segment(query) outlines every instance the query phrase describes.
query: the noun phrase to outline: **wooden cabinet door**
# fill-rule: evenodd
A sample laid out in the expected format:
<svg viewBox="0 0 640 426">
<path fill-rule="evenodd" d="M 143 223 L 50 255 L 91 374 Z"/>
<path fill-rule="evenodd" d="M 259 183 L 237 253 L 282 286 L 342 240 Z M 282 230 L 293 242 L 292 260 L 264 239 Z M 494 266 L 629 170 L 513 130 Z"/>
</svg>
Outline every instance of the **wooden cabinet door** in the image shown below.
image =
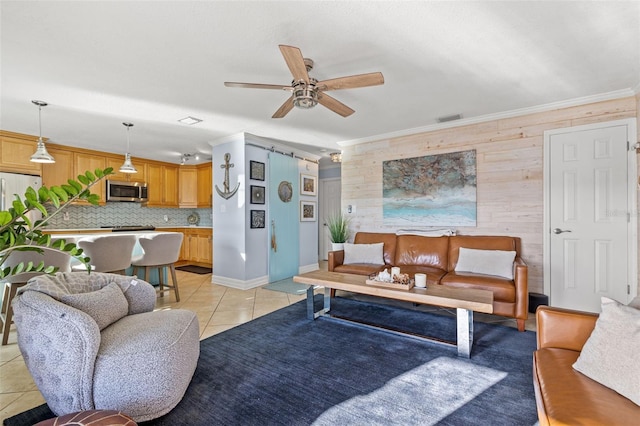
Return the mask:
<svg viewBox="0 0 640 426">
<path fill-rule="evenodd" d="M 178 207 L 178 166 L 168 166 L 162 166 L 162 173 L 163 177 L 162 181 L 164 197 L 163 195 L 163 207 Z"/>
<path fill-rule="evenodd" d="M 74 153 L 74 165 L 75 175 L 83 174 L 87 171 L 94 173 L 96 169 L 106 169 L 106 159 L 104 156 L 100 156 L 84 153 Z M 106 182 L 103 180 L 91 188 L 91 193 L 96 194 L 100 197 L 100 204 L 104 204 L 106 199 L 105 194 Z"/>
<path fill-rule="evenodd" d="M 179 170 L 179 207 L 182 208 L 197 207 L 198 197 L 198 173 L 196 169 L 183 166 Z"/>
<path fill-rule="evenodd" d="M 30 137 L 20 138 L 18 133 L 15 138 L 7 133 L 3 132 L 0 135 L 0 164 L 1 170 L 7 172 L 26 173 L 36 175 L 41 175 L 41 163 L 30 162 L 30 158 L 36 150 L 37 137 Z"/>
<path fill-rule="evenodd" d="M 156 206 L 161 207 L 163 204 L 163 195 L 162 172 L 162 167 L 161 165 L 149 163 L 147 164 L 148 192 L 148 199 L 147 206 L 151 207 Z"/>
<path fill-rule="evenodd" d="M 42 177 L 43 185 L 48 187 L 55 186 L 59 186 L 67 183 L 69 179 L 78 180 L 74 174 L 74 160 L 72 151 L 48 147 L 47 151 L 54 157 L 56 162 L 52 164 L 42 164 Z"/>
<path fill-rule="evenodd" d="M 212 264 L 212 239 L 211 235 L 203 235 L 197 235 L 198 257 L 197 261 L 203 263 L 208 264 Z"/>
<path fill-rule="evenodd" d="M 197 166 L 197 207 L 201 208 L 208 207 L 212 207 L 212 167 L 211 162 L 207 164 Z"/>
</svg>

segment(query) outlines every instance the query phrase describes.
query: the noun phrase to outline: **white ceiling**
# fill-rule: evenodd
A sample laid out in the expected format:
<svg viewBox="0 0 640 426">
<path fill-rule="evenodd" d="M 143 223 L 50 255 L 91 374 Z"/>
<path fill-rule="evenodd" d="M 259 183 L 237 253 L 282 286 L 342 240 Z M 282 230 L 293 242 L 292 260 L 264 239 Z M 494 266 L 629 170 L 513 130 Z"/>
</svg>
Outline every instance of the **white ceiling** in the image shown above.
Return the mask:
<svg viewBox="0 0 640 426">
<path fill-rule="evenodd" d="M 1 1 L 1 68 L 0 129 L 38 135 L 37 107 L 30 102 L 35 98 L 51 104 L 42 110 L 42 133 L 56 143 L 119 153 L 126 151 L 125 121 L 133 122 L 131 155 L 178 163 L 180 153 L 211 152 L 209 143 L 242 132 L 307 145 L 310 151 L 326 148 L 325 155 L 339 149 L 339 142 L 359 141 L 433 125 L 441 115 L 461 114 L 469 119 L 585 98 L 594 99 L 632 94 L 640 89 L 640 1 L 500 2 L 373 1 L 369 2 L 333 1 L 279 2 L 263 1 L 66 2 Z M 319 80 L 376 71 L 384 73 L 385 85 L 331 92 L 334 97 L 357 111 L 346 119 L 319 105 L 310 110 L 293 109 L 283 120 L 270 117 L 290 94 L 284 91 L 228 88 L 222 82 L 228 81 L 290 85 L 291 75 L 278 48 L 279 43 L 296 46 L 316 63 L 311 75 Z M 205 121 L 189 127 L 176 121 L 189 115 Z"/>
</svg>

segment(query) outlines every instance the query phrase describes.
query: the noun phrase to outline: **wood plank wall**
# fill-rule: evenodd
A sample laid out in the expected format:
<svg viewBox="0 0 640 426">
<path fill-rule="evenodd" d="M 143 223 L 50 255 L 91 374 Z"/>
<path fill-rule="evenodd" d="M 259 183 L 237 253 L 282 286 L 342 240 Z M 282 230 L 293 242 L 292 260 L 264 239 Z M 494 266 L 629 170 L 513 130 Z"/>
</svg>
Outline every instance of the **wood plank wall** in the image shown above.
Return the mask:
<svg viewBox="0 0 640 426">
<path fill-rule="evenodd" d="M 521 237 L 523 257 L 529 265 L 529 287 L 532 292 L 543 293 L 543 134 L 546 130 L 635 117 L 640 121 L 640 95 L 636 96 L 486 122 L 354 145 L 343 149 L 342 176 L 342 206 L 356 205 L 356 212 L 351 221 L 352 231 L 395 232 L 396 228 L 383 225 L 382 213 L 382 161 L 474 149 L 477 151 L 477 227 L 465 227 L 457 229 L 459 234 L 476 235 L 508 235 Z"/>
</svg>

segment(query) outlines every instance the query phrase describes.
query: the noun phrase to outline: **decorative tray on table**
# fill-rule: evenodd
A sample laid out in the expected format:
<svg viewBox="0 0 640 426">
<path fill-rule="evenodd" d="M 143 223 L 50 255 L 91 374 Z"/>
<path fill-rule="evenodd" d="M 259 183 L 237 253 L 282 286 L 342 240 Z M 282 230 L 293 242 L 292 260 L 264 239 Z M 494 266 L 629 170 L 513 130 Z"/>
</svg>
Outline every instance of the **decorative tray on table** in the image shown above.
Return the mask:
<svg viewBox="0 0 640 426">
<path fill-rule="evenodd" d="M 389 288 L 407 291 L 414 287 L 414 279 L 410 279 L 409 274 L 402 274 L 396 275 L 392 278 L 387 272 L 385 276 L 383 272 L 379 274 L 371 274 L 365 282 L 369 285 L 386 288 Z"/>
</svg>

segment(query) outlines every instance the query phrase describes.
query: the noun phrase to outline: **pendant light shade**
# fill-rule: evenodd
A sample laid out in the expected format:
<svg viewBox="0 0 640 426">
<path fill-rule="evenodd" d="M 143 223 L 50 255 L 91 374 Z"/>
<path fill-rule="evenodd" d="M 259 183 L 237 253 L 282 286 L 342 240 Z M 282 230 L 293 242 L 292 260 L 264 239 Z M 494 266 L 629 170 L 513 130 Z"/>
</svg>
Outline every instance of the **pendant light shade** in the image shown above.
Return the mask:
<svg viewBox="0 0 640 426">
<path fill-rule="evenodd" d="M 30 157 L 30 162 L 43 163 L 55 163 L 55 159 L 47 152 L 45 144 L 42 138 L 41 123 L 41 111 L 42 107 L 49 105 L 46 102 L 37 100 L 32 100 L 32 103 L 38 106 L 39 112 L 39 139 L 38 139 L 36 152 Z"/>
<path fill-rule="evenodd" d="M 129 135 L 129 131 L 133 124 L 126 122 L 121 123 L 127 128 L 127 151 L 125 155 L 125 160 L 122 166 L 120 167 L 119 172 L 124 173 L 128 173 L 132 174 L 137 172 L 131 161 L 129 150 L 130 144 Z"/>
</svg>

